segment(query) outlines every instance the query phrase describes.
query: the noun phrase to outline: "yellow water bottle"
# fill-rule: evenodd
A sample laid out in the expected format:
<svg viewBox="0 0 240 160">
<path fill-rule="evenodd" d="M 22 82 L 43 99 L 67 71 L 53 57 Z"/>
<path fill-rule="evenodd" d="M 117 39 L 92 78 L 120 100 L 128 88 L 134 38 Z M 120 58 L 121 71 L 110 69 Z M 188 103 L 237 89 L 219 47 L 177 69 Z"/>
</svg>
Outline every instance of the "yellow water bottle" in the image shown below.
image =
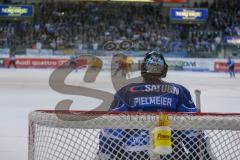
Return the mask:
<svg viewBox="0 0 240 160">
<path fill-rule="evenodd" d="M 167 114 L 161 114 L 158 119 L 159 125 L 153 129 L 153 139 L 154 137 L 153 144 L 153 153 L 162 155 L 167 154 L 168 154 L 172 153 L 172 149 L 171 132 L 171 128 L 169 126 L 169 118 Z"/>
</svg>

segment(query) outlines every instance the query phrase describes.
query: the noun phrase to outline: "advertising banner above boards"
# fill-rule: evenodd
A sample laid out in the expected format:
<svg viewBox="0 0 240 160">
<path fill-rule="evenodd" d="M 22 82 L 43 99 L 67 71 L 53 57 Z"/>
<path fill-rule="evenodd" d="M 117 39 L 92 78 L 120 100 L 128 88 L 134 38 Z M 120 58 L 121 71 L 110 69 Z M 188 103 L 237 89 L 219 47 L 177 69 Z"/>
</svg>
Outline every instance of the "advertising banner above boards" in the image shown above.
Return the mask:
<svg viewBox="0 0 240 160">
<path fill-rule="evenodd" d="M 196 59 L 188 58 L 190 59 L 172 58 L 166 58 L 166 61 L 169 66 L 169 69 L 172 70 L 176 70 L 193 71 L 213 71 L 213 60 L 211 59 Z"/>
<path fill-rule="evenodd" d="M 208 71 L 225 72 L 228 70 L 227 65 L 227 59 L 210 59 L 212 58 L 207 59 L 199 58 L 166 58 L 166 61 L 169 67 L 169 70 L 191 71 Z M 53 57 L 45 58 L 40 58 L 34 57 L 36 58 L 22 57 L 17 57 L 16 65 L 20 68 L 56 68 L 68 61 L 71 59 L 69 58 L 53 58 L 57 56 L 51 56 Z M 112 57 L 110 56 L 97 56 L 102 60 L 103 64 L 102 70 L 109 70 L 111 69 Z M 0 67 L 7 67 L 9 63 L 9 62 L 8 58 L 0 58 Z M 87 63 L 87 59 L 82 59 L 80 58 L 77 62 L 80 67 L 81 68 L 85 68 Z M 132 57 L 134 63 L 141 65 L 142 59 L 143 61 L 143 57 Z M 240 60 L 236 60 L 235 63 L 235 70 L 240 73 Z"/>
<path fill-rule="evenodd" d="M 70 60 L 68 59 L 61 59 L 55 58 L 57 59 L 40 58 L 17 58 L 16 62 L 16 66 L 19 68 L 56 68 L 62 65 L 66 62 Z M 86 64 L 86 60 L 82 59 L 81 58 L 78 62 L 78 65 L 84 67 Z M 9 61 L 8 59 L 4 59 L 4 66 L 7 67 L 9 63 Z"/>
<path fill-rule="evenodd" d="M 191 58 L 166 58 L 166 61 L 169 67 L 169 70 L 174 70 L 191 71 L 214 71 L 214 59 L 201 59 L 195 58 L 197 59 Z M 99 57 L 103 62 L 103 69 L 111 69 L 111 62 L 112 58 L 110 57 Z M 139 65 L 142 63 L 143 57 L 133 57 L 133 62 L 139 64 Z"/>
<path fill-rule="evenodd" d="M 240 37 L 236 37 L 226 36 L 224 38 L 224 43 L 227 45 L 231 45 L 240 46 Z"/>
<path fill-rule="evenodd" d="M 214 60 L 212 59 L 203 59 L 195 58 L 197 59 L 191 58 L 166 58 L 166 63 L 168 64 L 169 68 L 169 70 L 175 70 L 192 71 L 213 71 L 214 69 Z M 133 59 L 135 63 L 142 63 L 140 62 L 144 59 L 141 57 L 134 57 Z"/>
<path fill-rule="evenodd" d="M 15 19 L 19 19 L 32 18 L 34 14 L 34 10 L 33 6 L 29 5 L 2 5 L 1 3 L 0 8 L 0 18 L 3 19 L 10 19 L 8 20 Z"/>
<path fill-rule="evenodd" d="M 214 64 L 214 71 L 219 72 L 227 72 L 228 71 L 227 60 L 226 62 L 220 61 L 215 61 Z M 236 72 L 240 72 L 240 62 L 235 62 L 235 68 L 234 68 Z"/>
<path fill-rule="evenodd" d="M 175 23 L 198 23 L 205 22 L 207 20 L 208 16 L 208 9 L 202 8 L 171 8 L 170 11 L 170 22 Z"/>
</svg>

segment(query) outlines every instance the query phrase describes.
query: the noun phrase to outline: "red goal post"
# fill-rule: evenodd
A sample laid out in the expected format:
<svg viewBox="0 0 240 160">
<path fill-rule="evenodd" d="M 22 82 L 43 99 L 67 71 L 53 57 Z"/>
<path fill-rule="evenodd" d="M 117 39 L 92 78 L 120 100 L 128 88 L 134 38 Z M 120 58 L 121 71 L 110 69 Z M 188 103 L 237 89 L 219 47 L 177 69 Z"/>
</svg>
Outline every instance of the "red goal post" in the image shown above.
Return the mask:
<svg viewBox="0 0 240 160">
<path fill-rule="evenodd" d="M 200 148 L 196 159 L 203 160 L 240 160 L 240 114 L 230 113 L 226 114 L 222 113 L 163 113 L 168 115 L 170 122 L 170 126 L 172 130 L 172 137 L 175 137 L 172 145 L 174 145 L 174 141 L 180 141 L 177 143 L 182 144 L 184 150 L 180 152 L 178 146 L 174 146 L 173 151 L 178 152 L 170 155 L 154 155 L 152 152 L 152 146 L 153 142 L 152 131 L 158 124 L 158 118 L 161 113 L 151 112 L 125 112 L 111 113 L 109 112 L 63 111 L 37 110 L 39 111 L 34 111 L 29 114 L 29 160 L 55 160 L 59 159 L 70 160 L 107 160 L 106 157 L 102 157 L 99 151 L 100 144 L 99 135 L 102 129 L 120 129 L 124 130 L 126 135 L 141 130 L 147 130 L 149 134 L 149 145 L 147 150 L 150 160 L 167 159 L 185 160 L 187 156 L 191 154 L 186 147 L 190 142 L 182 140 L 183 135 L 180 135 L 178 131 L 184 132 L 189 131 L 196 131 L 203 134 L 204 141 L 199 141 L 198 146 L 191 146 Z M 118 144 L 114 144 L 110 150 L 113 151 L 118 152 Z M 122 159 L 129 159 L 125 155 L 121 155 Z M 112 159 L 121 160 L 117 157 L 109 157 Z"/>
</svg>

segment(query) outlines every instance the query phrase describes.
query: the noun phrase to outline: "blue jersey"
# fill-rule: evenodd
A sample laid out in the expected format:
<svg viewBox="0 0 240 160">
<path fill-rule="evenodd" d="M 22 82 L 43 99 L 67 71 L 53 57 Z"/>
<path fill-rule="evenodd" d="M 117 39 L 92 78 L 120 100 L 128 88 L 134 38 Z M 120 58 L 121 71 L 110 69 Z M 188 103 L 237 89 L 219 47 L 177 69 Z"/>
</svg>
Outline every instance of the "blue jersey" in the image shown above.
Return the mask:
<svg viewBox="0 0 240 160">
<path fill-rule="evenodd" d="M 197 111 L 190 94 L 188 90 L 183 86 L 171 83 L 160 83 L 162 84 L 154 83 L 138 83 L 136 84 L 131 84 L 124 87 L 116 93 L 114 101 L 111 106 L 110 110 L 115 111 L 130 111 L 163 112 L 195 112 Z"/>
<path fill-rule="evenodd" d="M 197 112 L 196 107 L 192 99 L 189 91 L 184 87 L 180 85 L 172 83 L 134 83 L 126 86 L 119 90 L 116 94 L 113 102 L 110 108 L 110 111 L 115 111 L 119 112 L 123 111 L 157 112 Z M 117 144 L 121 145 L 124 150 L 129 151 L 145 151 L 149 149 L 149 135 L 148 131 L 144 130 L 133 129 L 129 130 L 117 129 L 103 129 L 100 134 L 100 150 L 105 153 L 112 152 L 112 149 L 117 146 L 111 146 Z M 184 136 L 193 135 L 191 131 L 187 131 Z"/>
<path fill-rule="evenodd" d="M 235 64 L 233 60 L 232 59 L 228 59 L 227 66 L 228 64 L 228 68 L 234 67 Z"/>
</svg>

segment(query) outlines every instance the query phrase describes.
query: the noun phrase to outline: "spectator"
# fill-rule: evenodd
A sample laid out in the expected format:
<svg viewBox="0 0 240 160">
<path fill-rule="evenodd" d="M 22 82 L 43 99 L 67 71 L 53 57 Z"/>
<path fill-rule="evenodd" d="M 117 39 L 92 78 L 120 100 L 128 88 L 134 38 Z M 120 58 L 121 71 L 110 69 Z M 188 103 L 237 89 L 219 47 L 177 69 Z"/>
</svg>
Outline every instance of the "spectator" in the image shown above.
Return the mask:
<svg viewBox="0 0 240 160">
<path fill-rule="evenodd" d="M 216 1 L 210 7 L 207 0 L 200 3 L 194 3 L 195 7 L 209 7 L 210 15 L 206 25 L 191 25 L 189 32 L 186 26 L 175 24 L 163 23 L 163 18 L 161 15 L 161 4 L 129 3 L 89 3 L 82 2 L 74 3 L 68 2 L 44 3 L 35 6 L 39 12 L 44 11 L 41 16 L 35 19 L 32 24 L 24 23 L 19 24 L 14 22 L 1 22 L 0 46 L 5 47 L 9 47 L 13 45 L 21 45 L 27 48 L 37 41 L 41 41 L 41 48 L 51 48 L 60 49 L 76 47 L 79 50 L 89 49 L 94 50 L 102 49 L 105 41 L 116 41 L 126 39 L 134 40 L 134 45 L 133 49 L 137 51 L 143 50 L 147 50 L 151 48 L 158 48 L 164 52 L 175 51 L 196 51 L 210 52 L 216 50 L 220 44 L 216 42 L 216 38 L 220 38 L 227 36 L 240 35 L 240 31 L 239 27 L 240 21 L 240 3 L 236 0 L 229 1 L 227 0 Z M 214 33 L 216 30 L 223 33 L 222 37 Z M 213 31 L 207 30 L 208 25 Z M 11 31 L 4 30 L 9 28 Z M 23 36 L 26 40 L 22 41 Z"/>
</svg>

